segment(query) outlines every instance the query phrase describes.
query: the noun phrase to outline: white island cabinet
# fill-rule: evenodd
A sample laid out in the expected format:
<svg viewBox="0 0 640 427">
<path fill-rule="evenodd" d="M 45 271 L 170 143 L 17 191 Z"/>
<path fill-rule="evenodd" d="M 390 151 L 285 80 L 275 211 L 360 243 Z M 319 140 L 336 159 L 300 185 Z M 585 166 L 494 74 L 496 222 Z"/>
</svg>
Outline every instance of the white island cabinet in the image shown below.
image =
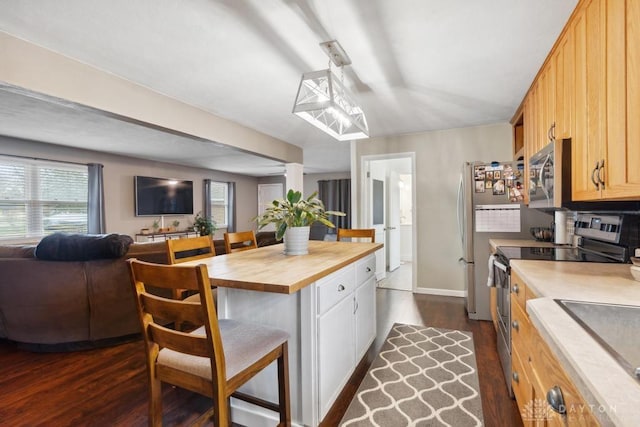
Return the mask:
<svg viewBox="0 0 640 427">
<path fill-rule="evenodd" d="M 299 426 L 317 426 L 329 410 L 376 336 L 375 301 L 375 252 L 382 245 L 373 243 L 329 242 L 310 241 L 309 255 L 295 256 L 283 256 L 281 244 L 192 262 L 207 264 L 212 284 L 218 286 L 218 314 L 220 318 L 230 318 L 261 323 L 281 328 L 289 332 L 289 369 L 292 424 Z M 249 426 L 272 426 L 278 423 L 276 413 L 232 399 L 232 421 Z M 247 383 L 241 390 L 277 403 L 277 371 L 274 363 Z"/>
</svg>

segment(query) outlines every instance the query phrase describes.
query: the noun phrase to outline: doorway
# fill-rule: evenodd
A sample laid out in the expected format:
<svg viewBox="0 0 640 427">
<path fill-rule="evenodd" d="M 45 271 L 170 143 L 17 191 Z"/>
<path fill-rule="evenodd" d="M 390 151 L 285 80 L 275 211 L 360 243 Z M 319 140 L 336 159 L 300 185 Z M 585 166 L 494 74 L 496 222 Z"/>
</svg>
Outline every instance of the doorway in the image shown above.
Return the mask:
<svg viewBox="0 0 640 427">
<path fill-rule="evenodd" d="M 364 227 L 376 228 L 376 241 L 384 244 L 383 248 L 376 253 L 376 275 L 379 287 L 409 291 L 413 291 L 416 286 L 416 273 L 417 267 L 413 261 L 417 259 L 415 244 L 415 187 L 414 183 L 415 169 L 415 153 L 398 153 L 384 155 L 362 156 L 362 176 L 361 185 L 362 205 L 360 222 Z"/>
</svg>

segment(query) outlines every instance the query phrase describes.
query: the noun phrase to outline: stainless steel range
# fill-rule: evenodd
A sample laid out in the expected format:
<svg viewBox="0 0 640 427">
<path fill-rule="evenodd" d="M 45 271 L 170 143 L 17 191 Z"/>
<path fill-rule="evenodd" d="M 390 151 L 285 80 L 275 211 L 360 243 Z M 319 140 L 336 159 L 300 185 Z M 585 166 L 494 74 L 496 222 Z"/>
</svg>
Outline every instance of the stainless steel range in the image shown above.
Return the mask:
<svg viewBox="0 0 640 427">
<path fill-rule="evenodd" d="M 640 247 L 640 215 L 624 215 L 610 214 L 602 215 L 585 213 L 578 215 L 575 227 L 575 234 L 581 238 L 578 247 L 563 246 L 549 247 L 498 247 L 494 263 L 494 283 L 496 287 L 496 301 L 498 325 L 498 350 L 509 393 L 513 395 L 511 385 L 511 322 L 510 293 L 518 291 L 511 288 L 510 277 L 510 261 L 518 259 L 556 261 L 615 263 L 628 263 L 632 249 Z"/>
</svg>

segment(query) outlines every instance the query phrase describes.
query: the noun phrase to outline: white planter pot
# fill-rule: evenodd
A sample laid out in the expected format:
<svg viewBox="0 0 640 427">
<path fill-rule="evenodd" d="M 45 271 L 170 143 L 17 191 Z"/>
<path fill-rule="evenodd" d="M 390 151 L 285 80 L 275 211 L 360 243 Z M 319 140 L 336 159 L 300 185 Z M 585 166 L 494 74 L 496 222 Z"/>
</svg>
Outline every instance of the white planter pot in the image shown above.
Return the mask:
<svg viewBox="0 0 640 427">
<path fill-rule="evenodd" d="M 310 228 L 308 225 L 303 227 L 288 227 L 285 232 L 284 239 L 284 251 L 285 255 L 303 255 L 308 254 L 308 247 Z"/>
</svg>

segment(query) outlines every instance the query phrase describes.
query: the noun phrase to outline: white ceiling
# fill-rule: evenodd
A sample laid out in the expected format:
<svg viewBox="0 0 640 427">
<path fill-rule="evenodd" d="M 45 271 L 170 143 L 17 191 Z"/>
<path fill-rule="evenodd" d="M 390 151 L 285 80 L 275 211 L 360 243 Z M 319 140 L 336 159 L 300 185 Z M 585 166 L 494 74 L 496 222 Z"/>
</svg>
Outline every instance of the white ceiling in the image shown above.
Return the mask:
<svg viewBox="0 0 640 427">
<path fill-rule="evenodd" d="M 349 171 L 349 142 L 338 142 L 290 113 L 302 72 L 326 68 L 328 60 L 318 43 L 337 38 L 353 62 L 344 71 L 345 82 L 366 113 L 372 137 L 463 127 L 509 121 L 578 0 L 189 0 L 62 0 L 46 2 L 36 0 L 0 1 L 0 30 L 125 78 L 182 101 L 303 148 L 305 173 Z M 203 141 L 170 134 L 80 108 L 73 108 L 0 90 L 0 134 L 149 158 L 148 141 L 164 141 L 154 152 L 155 160 L 174 159 L 176 142 L 184 145 L 186 155 L 175 163 L 226 170 L 234 163 L 233 172 L 267 175 L 283 169 L 281 164 Z M 217 159 L 218 154 L 233 157 Z"/>
</svg>

